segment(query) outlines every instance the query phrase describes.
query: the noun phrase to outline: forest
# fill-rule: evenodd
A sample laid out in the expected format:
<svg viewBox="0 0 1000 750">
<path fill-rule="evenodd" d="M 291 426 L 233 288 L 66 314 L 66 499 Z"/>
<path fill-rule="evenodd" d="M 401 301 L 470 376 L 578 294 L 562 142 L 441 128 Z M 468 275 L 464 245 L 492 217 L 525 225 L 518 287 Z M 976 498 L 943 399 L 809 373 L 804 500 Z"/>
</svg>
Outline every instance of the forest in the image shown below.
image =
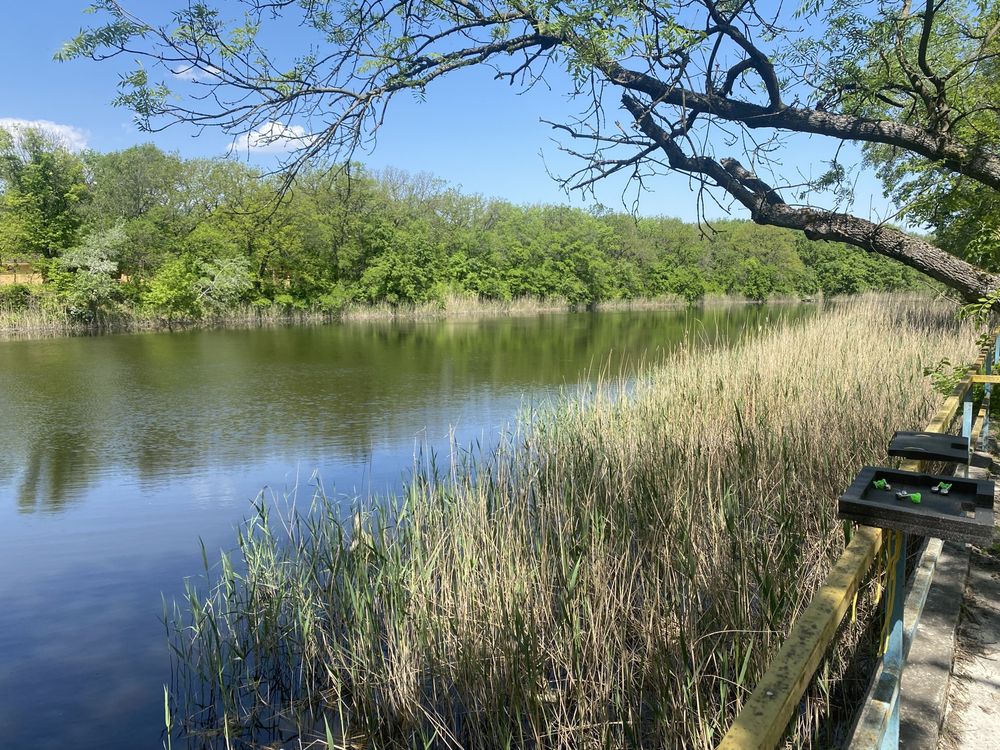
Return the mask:
<svg viewBox="0 0 1000 750">
<path fill-rule="evenodd" d="M 338 168 L 316 167 L 300 172 L 291 183 L 233 160 L 186 159 L 148 144 L 108 153 L 70 151 L 40 130 L 0 131 L 0 270 L 29 269 L 42 284 L 8 283 L 0 288 L 0 307 L 13 311 L 34 307 L 90 324 L 119 315 L 177 322 L 223 317 L 231 310 L 314 311 L 335 315 L 348 305 L 385 304 L 394 307 L 441 302 L 451 294 L 486 302 L 531 298 L 561 301 L 573 308 L 617 300 L 670 297 L 693 304 L 708 295 L 727 295 L 762 301 L 777 296 L 804 297 L 924 287 L 928 280 L 897 262 L 840 243 L 810 241 L 800 232 L 731 219 L 694 224 L 667 217 L 635 217 L 631 213 L 553 205 L 520 205 L 466 193 L 427 174 L 413 175 L 391 169 L 372 171 L 357 163 Z"/>
</svg>

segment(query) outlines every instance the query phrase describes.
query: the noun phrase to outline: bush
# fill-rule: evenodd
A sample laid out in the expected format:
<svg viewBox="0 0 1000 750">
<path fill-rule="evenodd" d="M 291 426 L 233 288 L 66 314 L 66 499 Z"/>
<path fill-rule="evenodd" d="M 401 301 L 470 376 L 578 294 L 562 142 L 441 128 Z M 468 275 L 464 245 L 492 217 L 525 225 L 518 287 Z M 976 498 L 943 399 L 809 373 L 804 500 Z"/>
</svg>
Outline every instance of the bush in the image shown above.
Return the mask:
<svg viewBox="0 0 1000 750">
<path fill-rule="evenodd" d="M 32 296 L 31 290 L 26 284 L 16 283 L 6 286 L 0 287 L 0 310 L 7 311 L 20 311 L 26 309 L 30 303 Z"/>
<path fill-rule="evenodd" d="M 440 248 L 418 236 L 407 243 L 383 252 L 371 261 L 358 282 L 359 292 L 364 299 L 373 304 L 384 302 L 394 306 L 440 301 L 440 288 L 436 285 L 440 272 Z"/>
<path fill-rule="evenodd" d="M 287 293 L 281 293 L 274 297 L 274 304 L 282 308 L 287 312 L 304 310 L 308 307 L 305 301 Z"/>
<path fill-rule="evenodd" d="M 197 319 L 201 317 L 203 310 L 199 294 L 200 271 L 198 262 L 192 257 L 185 255 L 168 260 L 159 270 L 149 283 L 142 297 L 143 305 L 153 313 L 169 321 L 181 319 Z"/>
<path fill-rule="evenodd" d="M 708 290 L 707 283 L 701 270 L 695 266 L 682 266 L 670 269 L 657 268 L 657 291 L 661 293 L 675 294 L 690 304 L 696 303 L 703 298 Z"/>
<path fill-rule="evenodd" d="M 350 304 L 354 301 L 354 291 L 342 283 L 338 283 L 328 292 L 324 294 L 319 298 L 318 303 L 319 308 L 325 313 L 335 315 L 339 314 Z"/>
<path fill-rule="evenodd" d="M 102 314 L 111 310 L 120 297 L 119 269 L 115 259 L 128 241 L 122 225 L 117 225 L 108 230 L 90 233 L 80 245 L 69 249 L 49 267 L 47 278 L 59 295 L 69 315 L 78 320 L 89 323 L 97 321 Z"/>
<path fill-rule="evenodd" d="M 218 259 L 213 262 L 198 264 L 202 275 L 199 281 L 200 292 L 199 296 L 204 306 L 211 311 L 220 313 L 228 309 L 236 308 L 246 297 L 253 288 L 253 272 L 249 258 L 235 257 Z"/>
</svg>

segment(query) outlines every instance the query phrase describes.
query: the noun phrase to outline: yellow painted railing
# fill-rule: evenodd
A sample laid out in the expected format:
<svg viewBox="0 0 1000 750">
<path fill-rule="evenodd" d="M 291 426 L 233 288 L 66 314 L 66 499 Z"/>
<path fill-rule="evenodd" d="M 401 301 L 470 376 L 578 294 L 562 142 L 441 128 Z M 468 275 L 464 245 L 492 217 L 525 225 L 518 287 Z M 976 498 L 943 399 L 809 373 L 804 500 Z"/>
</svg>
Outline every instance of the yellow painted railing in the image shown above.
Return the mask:
<svg viewBox="0 0 1000 750">
<path fill-rule="evenodd" d="M 797 706 L 829 647 L 859 587 L 882 548 L 885 537 L 881 529 L 860 526 L 831 571 L 825 582 L 795 623 L 775 657 L 718 746 L 718 750 L 772 750 L 782 738 Z M 971 404 L 969 397 L 973 384 L 1000 382 L 994 375 L 981 375 L 984 365 L 990 364 L 994 348 L 993 343 L 983 350 L 969 372 L 955 387 L 925 428 L 926 432 L 947 433 L 964 404 Z M 923 471 L 923 462 L 905 460 L 900 468 L 910 471 Z"/>
</svg>

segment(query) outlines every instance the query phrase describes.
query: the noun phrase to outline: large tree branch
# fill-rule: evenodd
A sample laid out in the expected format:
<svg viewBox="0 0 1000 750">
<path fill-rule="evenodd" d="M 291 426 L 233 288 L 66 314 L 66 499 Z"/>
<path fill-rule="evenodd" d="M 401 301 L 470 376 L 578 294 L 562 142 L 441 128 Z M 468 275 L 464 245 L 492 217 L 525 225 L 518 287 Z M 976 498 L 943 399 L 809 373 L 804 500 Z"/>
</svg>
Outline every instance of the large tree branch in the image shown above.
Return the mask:
<svg viewBox="0 0 1000 750">
<path fill-rule="evenodd" d="M 775 109 L 710 93 L 704 93 L 665 84 L 654 77 L 628 69 L 613 61 L 602 63 L 602 69 L 611 81 L 628 90 L 644 93 L 655 101 L 684 108 L 693 113 L 710 115 L 725 120 L 742 124 L 751 129 L 765 128 L 828 136 L 841 139 L 897 146 L 939 163 L 951 170 L 967 176 L 1000 191 L 1000 157 L 969 146 L 946 134 L 936 134 L 915 126 L 891 120 L 873 120 L 857 116 L 823 111 L 811 108 L 786 106 Z"/>
<path fill-rule="evenodd" d="M 899 15 L 887 14 L 884 3 L 845 25 L 874 46 L 862 51 L 850 37 L 819 53 L 789 51 L 781 46 L 802 32 L 780 28 L 777 18 L 762 18 L 753 0 L 679 0 L 675 5 L 644 2 L 610 11 L 558 4 L 524 5 L 518 1 L 440 0 L 425 4 L 394 0 L 308 0 L 240 0 L 261 20 L 297 10 L 301 24 L 331 45 L 329 54 L 302 54 L 283 65 L 268 57 L 252 33 L 226 33 L 227 24 L 199 2 L 177 12 L 169 25 L 155 28 L 128 13 L 118 0 L 99 0 L 112 22 L 84 32 L 68 48 L 68 56 L 109 57 L 119 53 L 151 58 L 175 75 L 179 65 L 199 71 L 197 94 L 177 101 L 141 69 L 126 79 L 119 102 L 134 108 L 146 124 L 179 121 L 236 134 L 274 136 L 297 146 L 283 165 L 291 175 L 309 159 L 331 154 L 348 159 L 360 143 L 373 143 L 394 94 L 409 90 L 421 93 L 437 79 L 465 68 L 487 66 L 509 81 L 538 82 L 550 60 L 565 61 L 574 76 L 573 94 L 593 98 L 584 115 L 600 142 L 592 151 L 568 151 L 591 165 L 582 185 L 628 169 L 641 179 L 643 163 L 662 165 L 644 143 L 607 138 L 602 96 L 606 82 L 624 89 L 626 106 L 672 169 L 716 185 L 748 209 L 755 221 L 803 230 L 811 237 L 841 240 L 903 261 L 973 297 L 994 286 L 997 280 L 907 234 L 853 216 L 787 204 L 778 193 L 733 160 L 716 160 L 712 150 L 716 131 L 744 141 L 744 149 L 766 154 L 783 132 L 813 134 L 850 142 L 887 145 L 1000 192 L 1000 153 L 976 135 L 970 113 L 985 111 L 960 99 L 966 78 L 989 75 L 977 69 L 996 55 L 994 37 L 1000 26 L 991 15 L 962 37 L 972 46 L 955 50 L 961 66 L 944 72 L 937 28 L 956 19 L 956 12 L 940 11 L 948 0 L 921 0 L 922 15 L 914 15 L 907 0 Z M 700 12 L 703 22 L 677 24 L 680 10 Z M 772 141 L 759 144 L 753 130 L 771 130 Z M 744 79 L 753 78 L 750 94 L 735 93 Z M 616 150 L 627 145 L 639 148 L 625 156 Z M 799 104 L 799 97 L 820 102 L 813 106 Z"/>
<path fill-rule="evenodd" d="M 323 144 L 341 144 L 332 130 L 367 113 L 402 89 L 422 89 L 435 79 L 460 69 L 489 63 L 494 57 L 525 53 L 530 67 L 543 53 L 558 46 L 576 49 L 613 83 L 660 102 L 755 129 L 785 130 L 899 147 L 924 157 L 1000 191 L 1000 156 L 972 146 L 943 131 L 892 120 L 879 120 L 782 103 L 780 82 L 771 59 L 733 20 L 743 6 L 724 13 L 716 0 L 702 0 L 710 25 L 704 34 L 735 43 L 743 59 L 728 67 L 721 91 L 712 89 L 712 70 L 705 71 L 707 88 L 704 92 L 676 85 L 681 76 L 669 81 L 627 68 L 602 54 L 588 37 L 541 23 L 534 13 L 515 4 L 505 7 L 484 6 L 464 0 L 449 0 L 442 4 L 454 10 L 452 21 L 435 30 L 429 20 L 415 17 L 411 38 L 417 45 L 389 54 L 365 47 L 372 30 L 404 6 L 398 2 L 362 4 L 367 17 L 345 43 L 332 70 L 319 75 L 316 62 L 299 78 L 267 62 L 265 71 L 257 68 L 263 52 L 255 45 L 246 54 L 231 50 L 213 24 L 197 34 L 175 35 L 165 28 L 153 28 L 125 10 L 117 0 L 106 0 L 118 19 L 126 23 L 127 34 L 86 36 L 81 48 L 95 57 L 125 53 L 156 58 L 168 63 L 195 64 L 211 73 L 204 98 L 206 109 L 170 101 L 149 110 L 152 116 L 239 131 L 279 118 L 286 120 L 297 113 L 313 111 L 321 100 L 327 114 L 341 106 L 345 111 L 329 118 Z M 731 97 L 736 80 L 751 69 L 761 77 L 769 97 L 766 105 Z M 213 60 L 200 42 L 203 36 L 235 60 L 231 65 Z M 162 46 L 157 50 L 134 49 L 128 44 L 149 32 Z M 282 0 L 253 0 L 258 10 L 275 11 L 292 3 Z M 509 23 L 524 23 L 527 33 L 505 36 Z M 218 96 L 226 88 L 245 95 L 228 101 Z M 459 41 L 474 31 L 482 34 L 466 47 Z M 925 21 L 934 14 L 925 11 Z"/>
<path fill-rule="evenodd" d="M 767 91 L 769 102 L 769 109 L 778 109 L 782 104 L 781 87 L 778 77 L 771 60 L 734 25 L 731 20 L 724 17 L 716 0 L 705 0 L 705 5 L 711 19 L 720 33 L 720 39 L 724 36 L 733 40 L 746 54 L 747 69 L 752 68 L 760 75 Z M 731 11 L 730 18 L 734 18 L 744 8 L 740 6 Z M 732 85 L 729 78 L 733 74 L 731 70 L 724 87 L 724 91 Z"/>
<path fill-rule="evenodd" d="M 892 258 L 926 274 L 957 290 L 966 300 L 973 301 L 1000 287 L 1000 276 L 987 273 L 921 239 L 894 228 L 851 215 L 808 207 L 791 206 L 783 200 L 777 192 L 733 159 L 716 160 L 706 156 L 688 156 L 672 135 L 656 123 L 650 109 L 626 93 L 621 100 L 634 119 L 641 132 L 664 151 L 672 169 L 708 178 L 748 209 L 754 222 L 803 231 L 809 239 L 841 242 Z"/>
</svg>

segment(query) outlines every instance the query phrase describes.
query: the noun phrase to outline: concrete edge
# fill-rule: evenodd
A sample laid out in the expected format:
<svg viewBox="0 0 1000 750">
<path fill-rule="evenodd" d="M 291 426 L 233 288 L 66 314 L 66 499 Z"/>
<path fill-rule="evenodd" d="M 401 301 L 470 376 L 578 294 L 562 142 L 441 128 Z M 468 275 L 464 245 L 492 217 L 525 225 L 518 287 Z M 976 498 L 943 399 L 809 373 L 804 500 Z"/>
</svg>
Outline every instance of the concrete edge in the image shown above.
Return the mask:
<svg viewBox="0 0 1000 750">
<path fill-rule="evenodd" d="M 947 706 L 956 637 L 966 583 L 969 571 L 970 552 L 967 545 L 947 541 L 943 546 L 922 616 L 916 630 L 902 677 L 899 747 L 903 750 L 936 750 Z"/>
<path fill-rule="evenodd" d="M 899 748 L 903 750 L 937 750 L 948 704 L 949 691 L 959 622 L 970 569 L 970 549 L 968 545 L 946 541 L 941 550 L 922 616 L 915 632 L 903 674 L 901 688 Z M 972 456 L 977 459 L 969 469 L 968 476 L 979 479 L 989 479 L 992 458 L 989 454 L 976 452 Z"/>
</svg>

